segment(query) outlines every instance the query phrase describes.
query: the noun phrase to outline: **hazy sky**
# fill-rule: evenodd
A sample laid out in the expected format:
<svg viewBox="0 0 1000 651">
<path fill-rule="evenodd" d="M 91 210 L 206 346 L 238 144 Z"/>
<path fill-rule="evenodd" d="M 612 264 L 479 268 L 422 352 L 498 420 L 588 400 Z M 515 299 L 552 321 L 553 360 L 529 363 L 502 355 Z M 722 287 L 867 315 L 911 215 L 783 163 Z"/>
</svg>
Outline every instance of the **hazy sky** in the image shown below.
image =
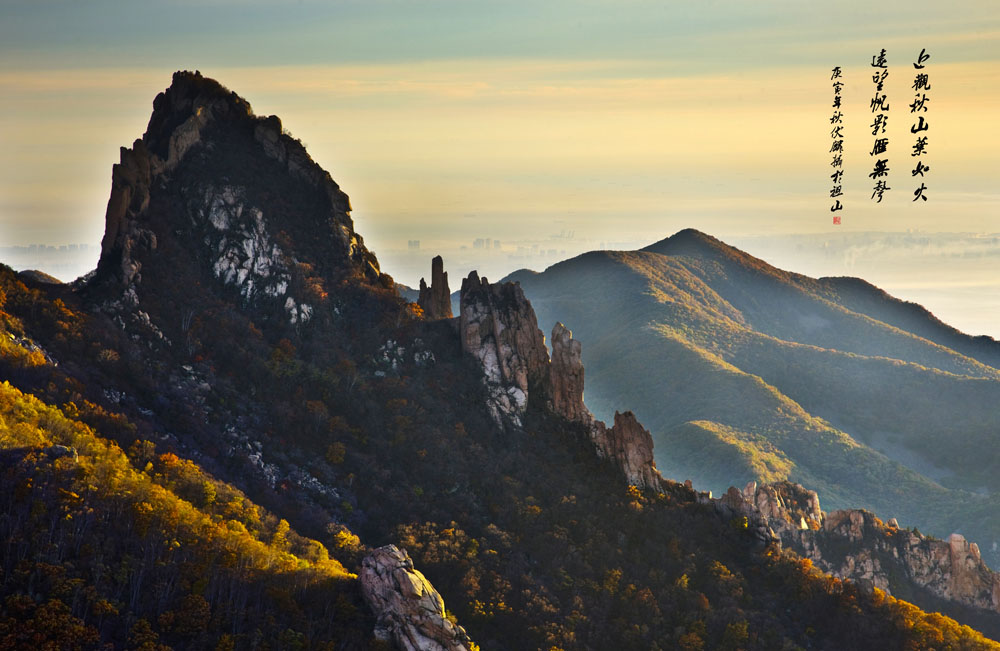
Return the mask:
<svg viewBox="0 0 1000 651">
<path fill-rule="evenodd" d="M 994 2 L 614 2 L 463 1 L 251 2 L 79 2 L 2 0 L 0 6 L 0 244 L 99 242 L 117 149 L 143 133 L 155 94 L 166 88 L 175 69 L 199 69 L 247 98 L 258 114 L 276 114 L 352 197 L 356 224 L 390 272 L 415 282 L 395 253 L 417 238 L 428 256 L 487 236 L 507 243 L 543 241 L 553 233 L 572 232 L 579 249 L 603 242 L 654 241 L 690 225 L 723 238 L 834 231 L 829 210 L 831 67 L 844 68 L 845 160 L 843 231 L 1000 232 L 1000 128 L 1000 15 Z M 881 205 L 871 202 L 871 57 L 883 47 L 888 53 L 890 191 Z M 914 203 L 909 108 L 914 60 L 923 47 L 929 52 L 928 202 Z"/>
</svg>

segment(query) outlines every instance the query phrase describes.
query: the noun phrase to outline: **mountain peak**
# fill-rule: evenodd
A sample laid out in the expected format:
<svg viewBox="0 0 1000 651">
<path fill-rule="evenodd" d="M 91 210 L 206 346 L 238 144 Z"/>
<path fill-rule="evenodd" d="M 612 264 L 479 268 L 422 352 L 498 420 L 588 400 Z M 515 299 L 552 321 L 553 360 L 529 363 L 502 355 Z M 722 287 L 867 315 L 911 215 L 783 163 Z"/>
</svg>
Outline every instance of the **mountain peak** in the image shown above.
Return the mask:
<svg viewBox="0 0 1000 651">
<path fill-rule="evenodd" d="M 765 261 L 709 235 L 694 229 L 689 228 L 680 231 L 669 237 L 646 247 L 642 251 L 671 256 L 684 256 L 719 263 L 734 273 L 747 273 L 780 279 L 783 282 L 792 278 L 805 278 L 796 274 L 778 269 Z"/>
<path fill-rule="evenodd" d="M 282 313 L 294 325 L 309 320 L 317 301 L 326 297 L 330 288 L 349 276 L 368 283 L 385 283 L 374 254 L 367 250 L 350 217 L 350 200 L 329 174 L 311 158 L 300 141 L 288 135 L 277 116 L 257 117 L 246 100 L 198 71 L 174 73 L 170 87 L 156 96 L 146 133 L 129 148 L 121 148 L 121 161 L 114 166 L 100 261 L 88 288 L 105 290 L 136 313 L 144 293 L 161 297 L 180 276 L 220 297 L 275 315 Z M 148 288 L 151 273 L 158 273 L 159 295 Z"/>
<path fill-rule="evenodd" d="M 712 236 L 693 228 L 687 228 L 640 250 L 670 255 L 686 255 L 694 254 L 703 255 L 707 252 L 714 252 L 736 250 L 730 246 Z"/>
<path fill-rule="evenodd" d="M 200 71 L 178 71 L 173 74 L 171 85 L 164 91 L 158 94 L 153 103 L 153 111 L 143 141 L 149 151 L 166 161 L 170 156 L 170 141 L 178 127 L 207 110 L 211 110 L 214 117 L 225 116 L 231 119 L 249 120 L 254 118 L 250 104 L 215 80 L 201 75 Z"/>
</svg>

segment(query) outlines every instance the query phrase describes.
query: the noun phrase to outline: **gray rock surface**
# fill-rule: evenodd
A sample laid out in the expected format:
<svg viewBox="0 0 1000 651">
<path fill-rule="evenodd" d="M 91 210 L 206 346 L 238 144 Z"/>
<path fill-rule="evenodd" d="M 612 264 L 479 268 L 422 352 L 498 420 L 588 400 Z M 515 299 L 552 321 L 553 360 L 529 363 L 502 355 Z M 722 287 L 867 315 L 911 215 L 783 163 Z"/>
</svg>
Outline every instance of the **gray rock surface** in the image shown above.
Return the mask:
<svg viewBox="0 0 1000 651">
<path fill-rule="evenodd" d="M 109 300 L 107 309 L 122 316 L 123 323 L 131 324 L 140 311 L 143 264 L 159 249 L 181 249 L 202 262 L 222 284 L 236 288 L 245 305 L 270 304 L 275 310 L 283 310 L 289 323 L 298 325 L 311 320 L 314 308 L 307 296 L 296 292 L 294 268 L 302 262 L 295 244 L 319 239 L 327 249 L 326 268 L 334 266 L 377 282 L 381 278 L 377 261 L 354 230 L 349 199 L 327 173 L 309 157 L 301 143 L 283 132 L 278 117 L 256 117 L 245 100 L 197 72 L 176 72 L 169 88 L 155 98 L 147 132 L 129 148 L 121 148 L 121 160 L 112 169 L 112 188 L 106 214 L 106 229 L 97 271 L 87 284 L 115 289 L 121 298 Z M 312 201 L 313 211 L 290 220 L 281 201 L 251 200 L 251 189 L 229 180 L 227 173 L 200 170 L 196 177 L 184 176 L 191 160 L 215 160 L 218 152 L 232 149 L 235 141 L 246 155 L 246 170 L 267 169 L 271 179 L 292 189 Z M 312 260 L 298 276 L 308 274 L 318 261 Z M 275 175 L 268 158 L 278 162 L 280 171 Z M 291 242 L 288 250 L 279 242 Z"/>
<path fill-rule="evenodd" d="M 552 328 L 553 350 L 551 362 L 533 309 L 516 283 L 491 284 L 473 271 L 462 283 L 459 329 L 463 351 L 477 359 L 483 368 L 485 384 L 489 393 L 487 405 L 496 422 L 502 426 L 520 427 L 529 402 L 584 426 L 599 456 L 610 460 L 619 468 L 628 483 L 641 488 L 659 488 L 662 478 L 654 465 L 652 436 L 638 421 L 632 412 L 616 413 L 613 427 L 595 419 L 583 402 L 584 370 L 581 359 L 582 344 L 572 338 L 572 332 L 559 322 Z"/>
<path fill-rule="evenodd" d="M 552 329 L 552 356 L 550 370 L 550 381 L 552 406 L 553 410 L 571 421 L 590 424 L 594 421 L 593 416 L 584 404 L 584 369 L 581 358 L 582 346 L 580 342 L 572 338 L 572 332 L 558 321 Z"/>
<path fill-rule="evenodd" d="M 542 332 L 538 327 L 534 312 L 518 284 L 491 284 L 474 271 L 462 282 L 459 323 L 462 351 L 479 360 L 484 372 L 484 381 L 489 392 L 488 406 L 497 424 L 520 427 L 527 407 L 530 393 L 544 392 L 547 381 L 549 359 Z"/>
<path fill-rule="evenodd" d="M 741 491 L 731 487 L 726 495 L 713 502 L 724 517 L 740 514 L 747 517 L 750 527 L 760 532 L 770 532 L 774 540 L 808 558 L 822 571 L 891 593 L 893 581 L 905 580 L 937 597 L 981 609 L 1000 612 L 1000 576 L 989 569 L 982 559 L 978 545 L 967 541 L 961 534 L 952 533 L 946 541 L 925 537 L 915 530 L 901 529 L 894 518 L 885 523 L 868 511 L 856 509 L 822 513 L 816 493 L 796 484 L 784 482 L 759 486 L 751 482 Z"/>
<path fill-rule="evenodd" d="M 613 427 L 609 428 L 601 421 L 595 422 L 591 428 L 592 441 L 601 457 L 611 459 L 620 468 L 629 484 L 642 488 L 658 489 L 662 480 L 653 460 L 653 442 L 651 433 L 640 424 L 632 412 L 628 411 L 623 413 L 615 412 Z"/>
<path fill-rule="evenodd" d="M 464 630 L 446 618 L 443 599 L 426 578 L 416 570 L 406 551 L 389 544 L 374 550 L 363 559 L 359 580 L 364 598 L 376 616 L 376 637 L 393 642 L 404 651 L 471 651 L 470 639 Z"/>
<path fill-rule="evenodd" d="M 444 270 L 442 256 L 437 256 L 432 259 L 431 283 L 429 287 L 421 277 L 419 288 L 419 296 L 417 302 L 423 310 L 426 317 L 432 320 L 452 318 L 451 300 L 447 274 Z"/>
</svg>

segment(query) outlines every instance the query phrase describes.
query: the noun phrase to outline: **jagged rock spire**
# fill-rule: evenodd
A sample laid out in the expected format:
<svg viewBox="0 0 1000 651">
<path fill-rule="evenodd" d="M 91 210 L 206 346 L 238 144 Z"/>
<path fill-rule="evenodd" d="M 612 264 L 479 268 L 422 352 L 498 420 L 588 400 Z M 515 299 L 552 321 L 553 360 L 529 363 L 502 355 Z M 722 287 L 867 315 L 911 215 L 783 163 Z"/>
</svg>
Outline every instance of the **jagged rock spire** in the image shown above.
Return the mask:
<svg viewBox="0 0 1000 651">
<path fill-rule="evenodd" d="M 442 256 L 435 256 L 432 261 L 431 285 L 428 287 L 423 277 L 420 281 L 418 303 L 423 310 L 426 317 L 433 320 L 448 318 L 453 318 L 447 272 L 444 271 Z"/>
<path fill-rule="evenodd" d="M 552 407 L 555 412 L 562 415 L 571 421 L 590 424 L 594 421 L 593 416 L 584 404 L 584 368 L 582 362 L 582 344 L 577 340 L 573 339 L 572 332 L 558 321 L 552 329 L 552 357 L 549 375 L 550 379 Z"/>
<path fill-rule="evenodd" d="M 529 403 L 548 409 L 572 422 L 584 425 L 600 457 L 609 459 L 618 466 L 628 482 L 641 488 L 658 488 L 662 479 L 653 462 L 653 443 L 651 433 L 642 427 L 632 412 L 616 413 L 613 427 L 595 420 L 583 402 L 584 371 L 581 359 L 581 344 L 563 324 L 557 322 L 552 332 L 553 355 L 551 362 L 533 309 L 517 283 L 491 284 L 474 271 L 463 282 L 461 292 L 460 334 L 463 351 L 479 360 L 484 372 L 484 381 L 489 392 L 488 407 L 497 423 L 503 426 L 519 427 Z"/>
<path fill-rule="evenodd" d="M 479 360 L 484 370 L 486 385 L 490 393 L 488 405 L 497 423 L 519 427 L 531 393 L 539 398 L 547 379 L 549 361 L 543 335 L 537 324 L 536 316 L 519 285 L 514 283 L 491 284 L 474 271 L 462 283 L 460 305 L 460 337 L 463 351 Z"/>
<path fill-rule="evenodd" d="M 257 117 L 244 99 L 198 72 L 175 72 L 170 87 L 156 97 L 146 133 L 129 148 L 121 149 L 121 160 L 112 170 L 112 188 L 106 214 L 106 228 L 97 270 L 84 286 L 107 299 L 105 307 L 124 316 L 124 323 L 172 323 L 176 316 L 148 310 L 145 293 L 151 268 L 159 270 L 153 304 L 162 302 L 164 289 L 181 276 L 262 315 L 261 322 L 283 320 L 298 327 L 311 319 L 318 302 L 347 277 L 378 285 L 384 283 L 377 261 L 354 230 L 350 201 L 326 171 L 310 158 L 301 142 L 286 134 L 277 116 Z"/>
<path fill-rule="evenodd" d="M 631 411 L 620 413 L 616 411 L 613 427 L 609 428 L 601 421 L 596 421 L 591 427 L 591 438 L 601 457 L 610 459 L 620 468 L 629 484 L 642 488 L 659 488 L 662 477 L 656 468 L 653 455 L 653 440 L 650 432 L 641 425 Z"/>
</svg>

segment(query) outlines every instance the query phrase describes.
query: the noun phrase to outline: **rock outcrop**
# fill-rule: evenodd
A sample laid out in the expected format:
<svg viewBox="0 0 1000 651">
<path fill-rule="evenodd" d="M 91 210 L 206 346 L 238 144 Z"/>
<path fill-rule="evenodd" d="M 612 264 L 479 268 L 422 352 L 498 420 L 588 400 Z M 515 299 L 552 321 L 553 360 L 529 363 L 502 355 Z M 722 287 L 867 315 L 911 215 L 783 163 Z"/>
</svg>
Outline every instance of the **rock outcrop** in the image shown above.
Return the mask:
<svg viewBox="0 0 1000 651">
<path fill-rule="evenodd" d="M 106 228 L 102 243 L 102 250 L 97 269 L 99 274 L 118 276 L 122 285 L 127 286 L 139 278 L 140 262 L 136 259 L 139 251 L 153 251 L 156 247 L 156 236 L 148 229 L 142 226 L 141 214 L 149 205 L 151 180 L 150 157 L 145 144 L 142 140 L 135 140 L 132 149 L 122 147 L 120 151 L 120 162 L 112 167 L 112 189 L 106 212 Z"/>
<path fill-rule="evenodd" d="M 726 494 L 717 499 L 712 499 L 711 492 L 698 494 L 698 503 L 711 504 L 723 520 L 728 521 L 736 530 L 745 530 L 751 533 L 760 545 L 776 544 L 780 541 L 772 528 L 768 518 L 761 513 L 755 505 L 753 500 L 748 498 L 745 493 L 734 487 L 730 487 Z"/>
<path fill-rule="evenodd" d="M 826 514 L 821 511 L 817 494 L 797 484 L 782 482 L 760 486 L 751 481 L 742 491 L 732 488 L 719 500 L 708 499 L 724 517 L 743 516 L 747 518 L 747 525 L 764 542 L 777 542 L 811 560 L 816 567 L 835 576 L 892 593 L 899 580 L 909 582 L 908 593 L 916 588 L 925 590 L 935 597 L 986 610 L 1000 612 L 1000 576 L 989 569 L 982 560 L 979 547 L 956 532 L 945 541 L 922 536 L 917 530 L 900 529 L 893 519 L 887 524 L 866 510 L 839 510 Z"/>
<path fill-rule="evenodd" d="M 653 458 L 653 442 L 651 433 L 640 424 L 632 412 L 628 411 L 622 413 L 616 412 L 614 418 L 614 426 L 609 428 L 601 421 L 594 422 L 591 427 L 591 437 L 600 457 L 611 459 L 623 472 L 629 484 L 642 488 L 659 488 L 662 478 L 655 465 Z"/>
<path fill-rule="evenodd" d="M 424 279 L 420 279 L 418 303 L 423 310 L 426 317 L 433 320 L 449 318 L 453 318 L 450 292 L 447 274 L 444 270 L 442 256 L 437 256 L 432 259 L 431 284 L 429 288 Z"/>
<path fill-rule="evenodd" d="M 593 416 L 584 404 L 584 369 L 581 357 L 583 345 L 572 337 L 572 332 L 558 321 L 552 329 L 552 356 L 550 370 L 551 397 L 553 410 L 571 421 L 590 425 L 593 421 Z"/>
<path fill-rule="evenodd" d="M 653 462 L 653 441 L 650 432 L 642 427 L 632 412 L 616 413 L 612 428 L 595 419 L 583 402 L 584 370 L 581 358 L 582 345 L 562 323 L 557 323 L 552 330 L 553 351 L 551 362 L 533 309 L 517 283 L 491 284 L 473 271 L 463 282 L 460 297 L 461 310 L 459 328 L 463 351 L 479 360 L 484 372 L 484 381 L 489 393 L 487 405 L 497 425 L 519 427 L 529 402 L 584 427 L 599 456 L 610 460 L 622 471 L 627 482 L 640 488 L 658 488 L 662 479 Z"/>
<path fill-rule="evenodd" d="M 519 285 L 511 283 L 491 284 L 474 271 L 462 283 L 460 303 L 460 332 L 462 351 L 478 359 L 485 374 L 484 381 L 489 392 L 488 407 L 498 424 L 520 427 L 531 394 L 537 400 L 539 392 L 544 392 L 547 382 L 549 359 L 542 332 L 538 327 L 535 314 Z"/>
<path fill-rule="evenodd" d="M 957 533 L 951 534 L 947 541 L 924 537 L 917 531 L 887 526 L 872 513 L 861 510 L 838 510 L 826 516 L 821 530 L 814 532 L 799 531 L 797 537 L 783 533 L 782 539 L 789 546 L 798 548 L 819 567 L 837 576 L 853 579 L 892 592 L 891 577 L 902 575 L 914 584 L 941 598 L 1000 613 L 1000 576 L 989 569 L 982 560 L 978 546 Z M 835 553 L 845 540 L 852 543 L 848 554 Z"/>
<path fill-rule="evenodd" d="M 169 88 L 156 97 L 146 133 L 129 148 L 121 148 L 120 162 L 112 169 L 112 188 L 106 214 L 106 228 L 97 270 L 86 286 L 107 290 L 109 311 L 139 315 L 138 323 L 154 319 L 138 308 L 143 301 L 143 272 L 160 250 L 183 251 L 186 263 L 198 268 L 191 274 L 200 280 L 203 273 L 239 296 L 244 306 L 258 306 L 297 325 L 310 320 L 317 295 L 322 298 L 339 277 L 354 275 L 381 282 L 377 261 L 354 230 L 349 199 L 326 172 L 309 157 L 301 143 L 283 132 L 278 117 L 256 117 L 245 100 L 197 72 L 176 72 Z M 172 255 L 169 264 L 181 264 L 178 255 Z"/>
<path fill-rule="evenodd" d="M 789 525 L 802 530 L 817 529 L 823 524 L 824 514 L 821 509 L 818 494 L 814 491 L 806 489 L 800 485 L 789 482 L 780 482 L 758 486 L 756 481 L 750 481 L 742 491 L 743 497 L 750 502 L 764 516 L 783 527 Z"/>
<path fill-rule="evenodd" d="M 374 550 L 364 558 L 359 579 L 364 598 L 376 616 L 376 637 L 391 642 L 404 651 L 469 651 L 472 647 L 470 639 L 462 627 L 458 626 L 447 619 L 443 601 L 440 595 L 420 572 L 414 569 L 412 561 L 406 552 L 391 544 Z"/>
</svg>

